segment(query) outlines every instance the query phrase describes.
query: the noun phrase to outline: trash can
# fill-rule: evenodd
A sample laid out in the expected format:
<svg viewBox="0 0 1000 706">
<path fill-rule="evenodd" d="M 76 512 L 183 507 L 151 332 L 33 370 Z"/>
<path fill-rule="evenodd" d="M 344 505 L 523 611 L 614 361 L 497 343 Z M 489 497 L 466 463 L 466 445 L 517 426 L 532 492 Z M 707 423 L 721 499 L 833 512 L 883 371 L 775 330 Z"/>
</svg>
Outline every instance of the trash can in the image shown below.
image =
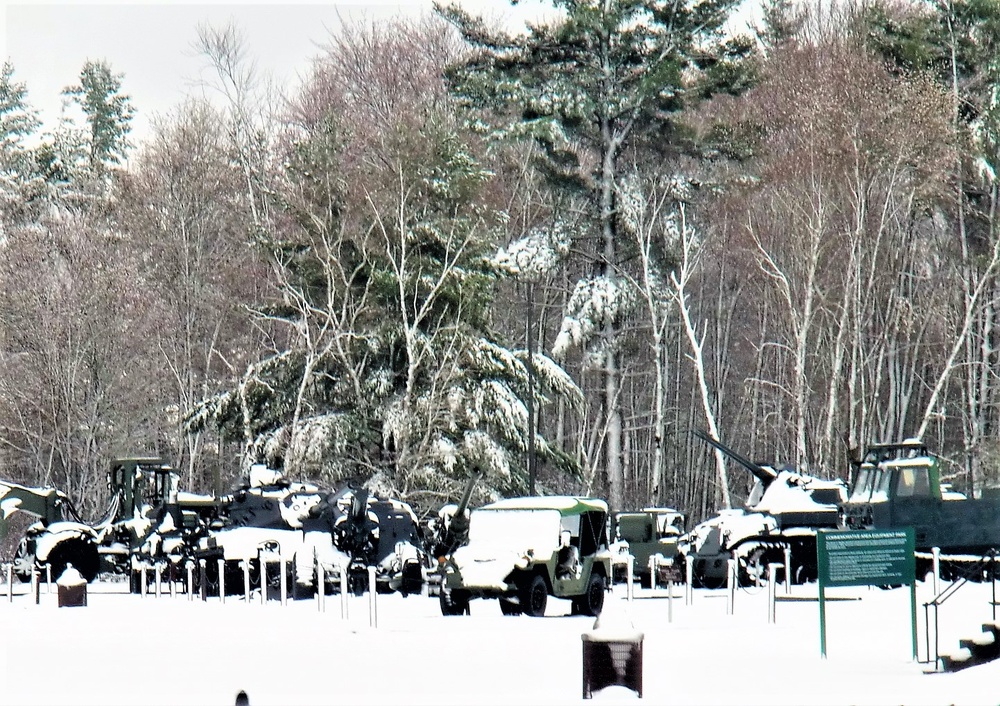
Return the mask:
<svg viewBox="0 0 1000 706">
<path fill-rule="evenodd" d="M 583 657 L 583 699 L 591 699 L 594 693 L 611 686 L 622 686 L 632 690 L 642 697 L 642 653 L 644 636 L 642 632 L 631 630 L 613 630 L 597 628 L 582 635 Z"/>
<path fill-rule="evenodd" d="M 78 607 L 87 605 L 87 580 L 69 563 L 66 568 L 56 582 L 59 607 Z"/>
</svg>

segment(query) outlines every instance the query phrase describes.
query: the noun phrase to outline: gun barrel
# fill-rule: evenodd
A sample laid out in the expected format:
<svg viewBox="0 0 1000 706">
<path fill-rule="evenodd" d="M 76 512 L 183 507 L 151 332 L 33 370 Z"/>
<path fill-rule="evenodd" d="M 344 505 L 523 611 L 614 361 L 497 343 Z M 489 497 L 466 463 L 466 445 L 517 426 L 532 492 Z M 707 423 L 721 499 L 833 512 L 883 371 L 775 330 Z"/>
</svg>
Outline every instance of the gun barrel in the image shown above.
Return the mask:
<svg viewBox="0 0 1000 706">
<path fill-rule="evenodd" d="M 774 480 L 777 476 L 777 472 L 773 469 L 753 462 L 726 446 L 703 430 L 697 429 L 692 431 L 697 437 L 705 441 L 737 462 L 749 471 L 764 484 L 768 484 Z"/>
</svg>

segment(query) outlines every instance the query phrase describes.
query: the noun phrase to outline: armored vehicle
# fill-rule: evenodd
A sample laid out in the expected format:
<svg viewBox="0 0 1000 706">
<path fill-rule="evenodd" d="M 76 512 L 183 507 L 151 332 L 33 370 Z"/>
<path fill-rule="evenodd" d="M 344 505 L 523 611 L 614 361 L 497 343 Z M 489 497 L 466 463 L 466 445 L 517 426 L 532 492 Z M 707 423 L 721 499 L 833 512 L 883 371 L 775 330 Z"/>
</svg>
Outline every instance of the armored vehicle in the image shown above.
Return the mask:
<svg viewBox="0 0 1000 706">
<path fill-rule="evenodd" d="M 697 436 L 735 460 L 754 475 L 755 481 L 744 508 L 723 510 L 720 514 L 699 524 L 679 541 L 679 553 L 693 558 L 692 579 L 695 584 L 711 588 L 721 587 L 727 580 L 728 560 L 736 557 L 738 564 L 738 579 L 744 586 L 767 580 L 768 565 L 783 562 L 786 548 L 790 551 L 793 581 L 799 583 L 816 579 L 816 534 L 819 529 L 835 529 L 838 525 L 838 505 L 847 499 L 847 484 L 841 480 L 826 480 L 798 472 L 791 468 L 776 469 L 773 465 L 751 462 L 704 432 L 696 431 Z"/>
<path fill-rule="evenodd" d="M 941 479 L 939 459 L 918 439 L 870 445 L 856 466 L 855 478 L 849 498 L 842 505 L 840 524 L 841 529 L 887 530 L 913 527 L 918 559 L 918 576 L 923 576 L 930 568 L 930 551 L 936 547 L 942 553 L 941 572 L 947 578 L 965 576 L 975 579 L 984 577 L 965 571 L 992 549 L 1000 548 L 1000 488 L 987 488 L 981 498 L 973 499 L 952 490 Z"/>
<path fill-rule="evenodd" d="M 650 558 L 656 554 L 671 562 L 678 556 L 678 539 L 685 529 L 685 518 L 684 514 L 672 508 L 645 508 L 639 511 L 621 512 L 614 514 L 614 544 L 613 549 L 630 554 L 634 561 L 634 577 L 638 578 L 642 585 L 647 587 L 651 585 Z M 615 580 L 624 580 L 620 574 L 626 570 L 616 563 L 615 568 Z"/>
<path fill-rule="evenodd" d="M 443 615 L 468 614 L 470 598 L 498 599 L 503 615 L 544 616 L 548 596 L 571 599 L 573 614 L 596 615 L 601 612 L 611 576 L 611 557 L 606 534 L 608 507 L 604 500 L 572 496 L 508 498 L 471 511 L 466 544 L 455 549 L 441 564 L 442 582 L 439 598 Z"/>
</svg>

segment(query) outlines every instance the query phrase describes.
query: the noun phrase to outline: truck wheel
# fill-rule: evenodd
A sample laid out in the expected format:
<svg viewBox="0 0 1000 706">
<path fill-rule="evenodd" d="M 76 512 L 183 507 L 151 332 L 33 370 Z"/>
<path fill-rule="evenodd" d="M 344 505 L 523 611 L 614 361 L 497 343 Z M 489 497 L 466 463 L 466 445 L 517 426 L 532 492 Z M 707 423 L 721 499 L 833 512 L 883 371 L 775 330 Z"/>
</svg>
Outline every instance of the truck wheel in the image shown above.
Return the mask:
<svg viewBox="0 0 1000 706">
<path fill-rule="evenodd" d="M 547 601 L 548 591 L 547 585 L 545 579 L 539 574 L 533 574 L 522 587 L 521 594 L 521 609 L 524 614 L 534 617 L 539 617 L 544 616 Z"/>
<path fill-rule="evenodd" d="M 596 574 L 592 574 L 585 593 L 582 595 L 573 599 L 573 614 L 592 616 L 596 616 L 600 614 L 603 608 L 605 593 L 605 584 L 603 576 Z"/>
<path fill-rule="evenodd" d="M 451 616 L 464 615 L 469 613 L 469 595 L 463 591 L 457 590 L 446 591 L 442 589 L 439 595 L 439 599 L 442 615 L 447 616 Z"/>
</svg>

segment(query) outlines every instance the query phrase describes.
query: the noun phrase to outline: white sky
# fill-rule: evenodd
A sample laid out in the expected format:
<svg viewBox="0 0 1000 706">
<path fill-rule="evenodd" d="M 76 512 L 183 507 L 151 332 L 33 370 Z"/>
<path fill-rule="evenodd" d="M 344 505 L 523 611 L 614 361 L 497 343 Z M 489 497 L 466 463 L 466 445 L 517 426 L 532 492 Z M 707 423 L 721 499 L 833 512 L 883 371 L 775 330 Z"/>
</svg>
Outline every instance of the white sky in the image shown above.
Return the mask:
<svg viewBox="0 0 1000 706">
<path fill-rule="evenodd" d="M 137 114 L 133 121 L 133 142 L 147 133 L 150 119 L 170 112 L 188 94 L 200 92 L 198 77 L 207 71 L 207 62 L 193 50 L 199 25 L 221 28 L 233 23 L 242 31 L 247 48 L 261 74 L 273 77 L 281 87 L 293 88 L 332 31 L 336 30 L 343 20 L 371 19 L 402 14 L 416 15 L 432 12 L 432 0 L 368 0 L 364 2 L 285 3 L 221 2 L 212 3 L 92 2 L 77 0 L 68 2 L 5 3 L 3 17 L 3 54 L 14 63 L 14 79 L 27 84 L 29 103 L 41 111 L 46 130 L 54 127 L 62 103 L 61 90 L 76 82 L 85 60 L 105 60 L 115 72 L 124 74 L 123 91 L 130 95 Z M 546 3 L 528 0 L 513 10 L 506 0 L 464 0 L 461 5 L 483 14 L 523 19 L 537 14 Z"/>
<path fill-rule="evenodd" d="M 127 2 L 75 0 L 53 2 L 37 1 L 28 3 L 5 3 L 0 20 L 0 54 L 12 60 L 15 80 L 26 83 L 30 105 L 42 111 L 43 130 L 54 128 L 60 111 L 62 90 L 75 82 L 86 60 L 106 60 L 114 72 L 124 74 L 123 87 L 137 112 L 133 122 L 132 140 L 137 143 L 149 132 L 150 119 L 170 113 L 189 94 L 200 92 L 199 77 L 207 71 L 207 62 L 192 49 L 200 24 L 221 28 L 233 23 L 239 28 L 261 75 L 272 77 L 282 88 L 292 89 L 309 68 L 309 59 L 319 53 L 319 48 L 343 20 L 375 19 L 404 13 L 412 15 L 432 12 L 432 0 L 366 0 L 289 3 L 261 2 Z M 520 22 L 538 16 L 552 6 L 541 0 L 522 0 L 513 8 L 508 0 L 458 0 L 460 5 L 478 14 Z"/>
</svg>

